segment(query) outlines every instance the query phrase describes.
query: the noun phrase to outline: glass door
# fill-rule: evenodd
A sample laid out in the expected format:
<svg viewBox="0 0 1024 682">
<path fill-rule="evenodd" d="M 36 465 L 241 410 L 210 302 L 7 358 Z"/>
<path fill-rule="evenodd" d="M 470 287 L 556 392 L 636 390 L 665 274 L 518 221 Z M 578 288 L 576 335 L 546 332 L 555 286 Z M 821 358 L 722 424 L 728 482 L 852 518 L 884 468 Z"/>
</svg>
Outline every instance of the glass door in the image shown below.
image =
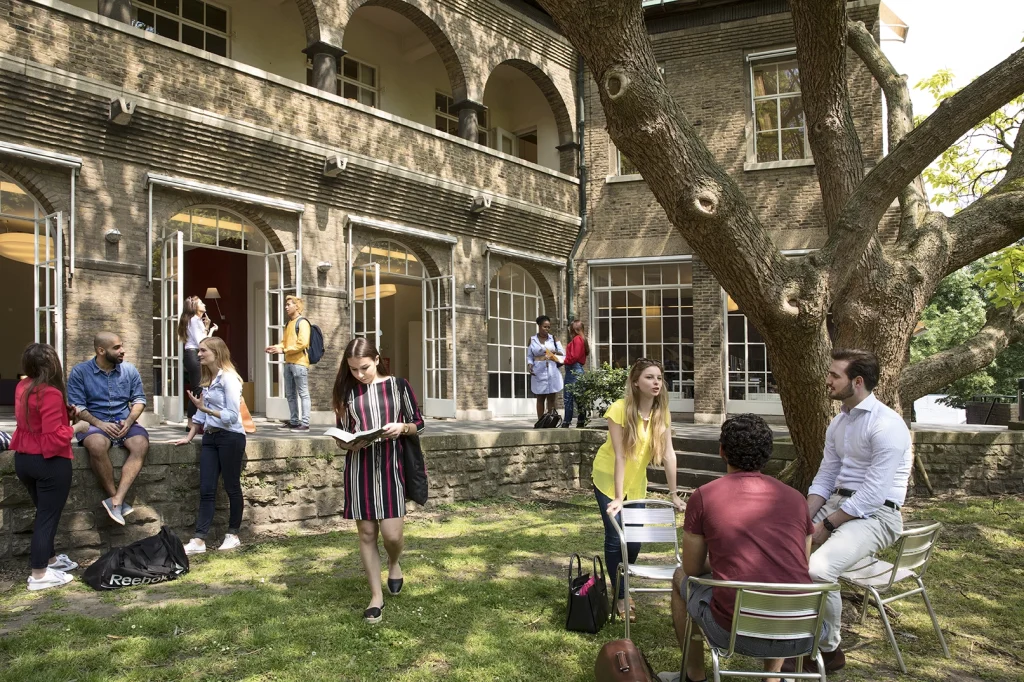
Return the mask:
<svg viewBox="0 0 1024 682">
<path fill-rule="evenodd" d="M 264 258 L 265 270 L 266 295 L 264 299 L 264 347 L 281 344 L 283 340 L 284 329 L 288 321 L 284 311 L 285 300 L 288 295 L 299 296 L 295 277 L 298 261 L 298 250 L 290 250 L 279 252 L 267 253 Z M 291 416 L 284 390 L 284 374 L 285 356 L 281 354 L 264 354 L 265 360 L 264 401 L 267 418 L 272 419 L 287 419 Z"/>
<path fill-rule="evenodd" d="M 183 307 L 183 232 L 177 231 L 161 240 L 159 247 L 160 268 L 158 277 L 160 292 L 159 325 L 160 335 L 159 355 L 155 359 L 160 368 L 160 384 L 154 388 L 154 410 L 167 422 L 180 422 L 184 417 L 183 403 L 184 381 L 182 364 L 183 344 L 178 339 L 177 326 Z"/>
<path fill-rule="evenodd" d="M 380 327 L 380 265 L 376 262 L 354 267 L 352 271 L 352 310 L 351 327 L 352 337 L 363 337 L 372 343 L 375 348 L 380 349 L 380 338 L 382 334 Z"/>
<path fill-rule="evenodd" d="M 64 361 L 63 328 L 63 214 L 59 212 L 34 220 L 34 304 L 34 342 L 53 345 L 63 365 Z"/>
<path fill-rule="evenodd" d="M 454 274 L 425 278 L 423 284 L 423 307 L 425 315 L 424 327 L 423 363 L 425 378 L 425 393 L 422 414 L 433 417 L 454 418 L 456 413 L 455 345 L 454 341 L 455 313 L 452 295 L 455 284 Z"/>
</svg>

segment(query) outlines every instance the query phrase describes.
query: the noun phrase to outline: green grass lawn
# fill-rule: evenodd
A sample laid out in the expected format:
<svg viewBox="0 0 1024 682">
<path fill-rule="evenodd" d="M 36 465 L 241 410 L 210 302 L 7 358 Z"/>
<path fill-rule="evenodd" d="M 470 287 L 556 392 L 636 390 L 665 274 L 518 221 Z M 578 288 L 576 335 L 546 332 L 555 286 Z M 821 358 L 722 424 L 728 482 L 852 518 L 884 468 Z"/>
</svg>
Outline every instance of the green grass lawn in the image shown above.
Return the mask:
<svg viewBox="0 0 1024 682">
<path fill-rule="evenodd" d="M 21 577 L 0 596 L 0 681 L 287 680 L 442 680 L 476 682 L 492 680 L 590 680 L 599 646 L 622 635 L 621 623 L 610 624 L 596 637 L 564 631 L 567 558 L 572 551 L 600 552 L 603 541 L 600 520 L 591 496 L 576 496 L 556 505 L 505 500 L 437 507 L 411 518 L 407 526 L 406 589 L 400 597 L 388 597 L 384 622 L 373 627 L 360 619 L 369 596 L 359 563 L 354 527 L 321 535 L 264 541 L 223 556 L 215 552 L 196 558 L 190 574 L 174 583 L 100 594 L 77 582 L 66 588 L 29 594 Z M 954 658 L 944 659 L 922 604 L 912 599 L 896 604 L 896 629 L 912 680 L 1024 680 L 1024 499 L 963 498 L 938 502 L 914 502 L 906 518 L 933 518 L 947 524 L 927 582 Z M 857 626 L 851 604 L 843 628 L 849 666 L 829 680 L 881 680 L 900 676 L 877 615 Z M 679 655 L 671 625 L 667 597 L 639 598 L 639 620 L 631 634 L 658 670 L 678 669 Z"/>
</svg>

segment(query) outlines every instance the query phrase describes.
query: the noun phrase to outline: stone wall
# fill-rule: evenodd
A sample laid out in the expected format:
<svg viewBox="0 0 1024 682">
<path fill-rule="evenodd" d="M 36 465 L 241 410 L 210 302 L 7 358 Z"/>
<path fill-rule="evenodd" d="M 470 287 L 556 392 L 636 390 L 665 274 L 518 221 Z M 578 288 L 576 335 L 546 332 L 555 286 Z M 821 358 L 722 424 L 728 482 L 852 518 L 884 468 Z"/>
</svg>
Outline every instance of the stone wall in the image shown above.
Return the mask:
<svg viewBox="0 0 1024 682">
<path fill-rule="evenodd" d="M 529 497 L 539 492 L 589 487 L 592 458 L 603 441 L 602 433 L 576 429 L 538 432 L 515 431 L 449 435 L 426 435 L 420 440 L 426 456 L 431 500 L 428 505 L 506 495 Z M 102 495 L 83 449 L 76 447 L 72 490 L 59 526 L 57 551 L 71 553 L 76 559 L 96 556 L 112 546 L 122 545 L 158 532 L 162 524 L 170 525 L 186 542 L 194 528 L 198 505 L 198 464 L 199 443 L 180 447 L 154 442 L 145 465 L 127 498 L 136 508 L 124 528 L 111 522 L 100 507 Z M 335 525 L 342 520 L 344 499 L 343 476 L 345 458 L 327 437 L 307 440 L 261 439 L 248 441 L 243 479 L 245 503 L 242 541 L 256 533 L 274 533 L 296 529 L 313 530 Z M 15 477 L 13 452 L 0 454 L 0 561 L 28 554 L 35 512 L 23 484 Z M 220 487 L 211 538 L 219 542 L 227 521 L 227 498 Z M 118 473 L 127 452 L 118 448 L 111 456 Z"/>
</svg>

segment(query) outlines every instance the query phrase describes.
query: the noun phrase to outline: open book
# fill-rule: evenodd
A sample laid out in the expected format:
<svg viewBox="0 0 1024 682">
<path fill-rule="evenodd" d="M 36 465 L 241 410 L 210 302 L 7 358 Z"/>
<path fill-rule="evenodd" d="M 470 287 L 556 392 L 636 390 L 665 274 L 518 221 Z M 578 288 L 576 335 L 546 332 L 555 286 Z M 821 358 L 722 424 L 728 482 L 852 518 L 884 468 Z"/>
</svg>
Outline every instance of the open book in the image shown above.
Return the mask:
<svg viewBox="0 0 1024 682">
<path fill-rule="evenodd" d="M 352 433 L 346 431 L 338 428 L 329 428 L 324 433 L 325 436 L 330 436 L 347 444 L 360 440 L 373 441 L 377 439 L 384 433 L 384 429 L 380 428 Z"/>
</svg>

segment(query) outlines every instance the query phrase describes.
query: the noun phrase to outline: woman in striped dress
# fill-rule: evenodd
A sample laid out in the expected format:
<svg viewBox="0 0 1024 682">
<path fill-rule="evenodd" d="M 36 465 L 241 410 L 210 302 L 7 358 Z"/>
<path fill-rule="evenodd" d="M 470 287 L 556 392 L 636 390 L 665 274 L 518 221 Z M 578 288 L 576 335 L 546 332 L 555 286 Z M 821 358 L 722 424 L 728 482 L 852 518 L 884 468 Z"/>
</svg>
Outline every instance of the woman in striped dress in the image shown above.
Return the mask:
<svg viewBox="0 0 1024 682">
<path fill-rule="evenodd" d="M 355 338 L 346 347 L 333 390 L 333 405 L 339 427 L 352 433 L 384 427 L 384 434 L 372 442 L 361 440 L 346 444 L 338 442 L 339 447 L 347 451 L 344 481 L 344 517 L 356 520 L 362 562 L 371 590 L 371 600 L 363 615 L 366 622 L 377 623 L 382 619 L 383 600 L 378 534 L 382 537 L 388 557 L 388 590 L 393 595 L 400 594 L 404 581 L 400 561 L 404 543 L 405 490 L 401 436 L 412 436 L 425 427 L 413 391 L 405 379 L 389 376 L 381 365 L 378 350 L 364 338 Z"/>
</svg>

